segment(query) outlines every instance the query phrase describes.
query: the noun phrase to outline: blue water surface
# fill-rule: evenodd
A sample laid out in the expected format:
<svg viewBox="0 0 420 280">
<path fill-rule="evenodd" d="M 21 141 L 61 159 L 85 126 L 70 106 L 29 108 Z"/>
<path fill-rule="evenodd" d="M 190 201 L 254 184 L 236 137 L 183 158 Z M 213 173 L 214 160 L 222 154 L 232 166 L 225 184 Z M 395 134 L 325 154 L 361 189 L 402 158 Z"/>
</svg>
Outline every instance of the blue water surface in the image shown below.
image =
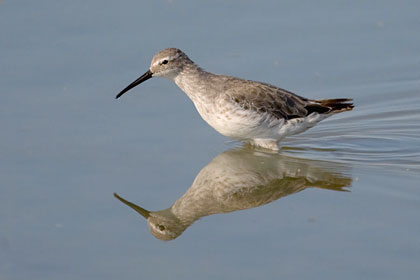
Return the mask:
<svg viewBox="0 0 420 280">
<path fill-rule="evenodd" d="M 0 280 L 31 279 L 326 279 L 417 279 L 420 272 L 420 143 L 420 1 L 414 1 L 116 1 L 4 1 L 0 2 L 0 95 Z M 353 98 L 356 109 L 330 118 L 307 132 L 285 140 L 279 156 L 256 154 L 278 160 L 276 177 L 284 174 L 293 181 L 314 185 L 258 207 L 229 213 L 204 216 L 173 241 L 162 241 L 151 235 L 145 220 L 112 196 L 115 192 L 149 210 L 167 209 L 189 189 L 199 172 L 224 152 L 242 148 L 240 144 L 221 136 L 201 119 L 188 97 L 170 81 L 153 78 L 115 101 L 118 92 L 147 70 L 154 53 L 166 47 L 179 47 L 206 70 L 274 84 L 310 98 Z M 333 191 L 329 185 L 344 178 L 344 191 Z M 301 173 L 305 168 L 316 173 Z"/>
</svg>

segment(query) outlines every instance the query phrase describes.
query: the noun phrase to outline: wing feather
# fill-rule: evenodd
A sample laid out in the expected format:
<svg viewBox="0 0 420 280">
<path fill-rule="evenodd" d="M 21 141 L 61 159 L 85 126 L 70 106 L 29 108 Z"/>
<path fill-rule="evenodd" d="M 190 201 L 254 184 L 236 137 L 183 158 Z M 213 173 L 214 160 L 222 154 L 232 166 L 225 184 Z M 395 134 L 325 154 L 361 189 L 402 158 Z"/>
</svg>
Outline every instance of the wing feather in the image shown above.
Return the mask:
<svg viewBox="0 0 420 280">
<path fill-rule="evenodd" d="M 224 89 L 226 93 L 231 100 L 246 110 L 252 110 L 261 113 L 268 113 L 279 119 L 286 119 L 286 120 L 294 118 L 304 117 L 308 115 L 308 111 L 305 107 L 308 103 L 307 99 L 299 96 L 288 91 L 268 84 L 245 80 L 235 79 L 226 83 L 227 88 Z"/>
</svg>

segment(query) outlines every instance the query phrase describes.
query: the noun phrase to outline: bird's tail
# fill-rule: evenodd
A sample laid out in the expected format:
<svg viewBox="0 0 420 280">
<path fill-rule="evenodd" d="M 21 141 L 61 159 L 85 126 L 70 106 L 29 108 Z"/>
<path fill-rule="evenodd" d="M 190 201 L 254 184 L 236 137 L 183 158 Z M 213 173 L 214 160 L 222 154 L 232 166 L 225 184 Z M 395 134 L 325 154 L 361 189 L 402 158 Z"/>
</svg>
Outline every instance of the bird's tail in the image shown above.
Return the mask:
<svg viewBox="0 0 420 280">
<path fill-rule="evenodd" d="M 308 113 L 314 112 L 330 114 L 328 113 L 336 113 L 353 110 L 354 106 L 352 102 L 351 103 L 352 99 L 342 98 L 338 98 L 340 99 L 331 99 L 315 100 L 306 106 L 305 107 L 308 111 Z"/>
</svg>

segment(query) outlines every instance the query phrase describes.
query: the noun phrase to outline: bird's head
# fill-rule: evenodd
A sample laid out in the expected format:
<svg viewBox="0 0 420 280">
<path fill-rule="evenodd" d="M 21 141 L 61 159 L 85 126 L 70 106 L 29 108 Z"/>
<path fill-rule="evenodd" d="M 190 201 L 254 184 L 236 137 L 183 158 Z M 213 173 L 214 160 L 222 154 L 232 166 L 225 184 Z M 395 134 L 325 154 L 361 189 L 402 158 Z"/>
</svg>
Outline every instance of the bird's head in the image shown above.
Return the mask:
<svg viewBox="0 0 420 280">
<path fill-rule="evenodd" d="M 153 77 L 164 77 L 169 79 L 173 79 L 183 70 L 185 65 L 193 63 L 184 52 L 176 48 L 167 48 L 155 54 L 151 62 L 149 70 L 121 91 L 116 97 L 117 99 L 125 93 L 143 82 Z"/>
<path fill-rule="evenodd" d="M 170 208 L 165 210 L 153 212 L 145 209 L 133 203 L 126 200 L 118 195 L 119 194 L 114 193 L 114 196 L 119 200 L 134 210 L 141 215 L 147 220 L 151 233 L 157 238 L 161 240 L 172 240 L 176 238 L 183 233 L 188 226 L 180 221 L 170 210 Z"/>
</svg>

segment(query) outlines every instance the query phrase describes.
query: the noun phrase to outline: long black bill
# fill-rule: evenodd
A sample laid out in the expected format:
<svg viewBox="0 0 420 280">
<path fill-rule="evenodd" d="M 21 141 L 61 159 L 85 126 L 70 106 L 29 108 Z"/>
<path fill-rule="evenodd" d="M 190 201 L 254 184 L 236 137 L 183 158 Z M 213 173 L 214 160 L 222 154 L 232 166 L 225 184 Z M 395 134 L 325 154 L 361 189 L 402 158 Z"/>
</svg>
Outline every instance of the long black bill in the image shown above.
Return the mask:
<svg viewBox="0 0 420 280">
<path fill-rule="evenodd" d="M 145 81 L 151 78 L 152 78 L 153 73 L 149 70 L 141 76 L 129 85 L 119 93 L 116 97 L 116 99 L 117 99 L 123 95 L 125 93 L 131 89 L 135 87 Z"/>
</svg>

